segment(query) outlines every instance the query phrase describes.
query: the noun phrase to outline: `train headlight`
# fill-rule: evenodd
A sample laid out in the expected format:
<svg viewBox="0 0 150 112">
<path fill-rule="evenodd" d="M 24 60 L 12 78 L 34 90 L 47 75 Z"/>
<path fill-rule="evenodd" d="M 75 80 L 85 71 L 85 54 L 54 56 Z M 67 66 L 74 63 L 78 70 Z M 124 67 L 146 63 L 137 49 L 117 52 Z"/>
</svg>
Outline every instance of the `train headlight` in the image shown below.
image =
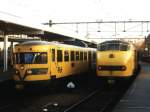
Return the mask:
<svg viewBox="0 0 150 112">
<path fill-rule="evenodd" d="M 16 70 L 16 74 L 20 73 L 18 72 L 20 71 Z"/>
<path fill-rule="evenodd" d="M 27 70 L 27 74 L 32 74 L 32 70 L 28 69 L 30 70 Z"/>
<path fill-rule="evenodd" d="M 15 74 L 17 74 L 18 76 L 19 72 L 18 70 L 17 70 L 15 70 Z"/>
<path fill-rule="evenodd" d="M 24 70 L 24 66 L 21 66 L 20 69 L 23 70 Z"/>
<path fill-rule="evenodd" d="M 98 69 L 98 70 L 102 70 L 102 68 L 99 64 Z"/>
<path fill-rule="evenodd" d="M 28 74 L 36 75 L 47 74 L 48 70 L 48 68 L 31 68 L 33 69 L 29 69 L 25 72 Z"/>
<path fill-rule="evenodd" d="M 148 51 L 148 48 L 147 47 L 143 50 Z"/>
<path fill-rule="evenodd" d="M 122 66 L 121 68 L 122 70 L 126 70 L 126 66 Z"/>
</svg>

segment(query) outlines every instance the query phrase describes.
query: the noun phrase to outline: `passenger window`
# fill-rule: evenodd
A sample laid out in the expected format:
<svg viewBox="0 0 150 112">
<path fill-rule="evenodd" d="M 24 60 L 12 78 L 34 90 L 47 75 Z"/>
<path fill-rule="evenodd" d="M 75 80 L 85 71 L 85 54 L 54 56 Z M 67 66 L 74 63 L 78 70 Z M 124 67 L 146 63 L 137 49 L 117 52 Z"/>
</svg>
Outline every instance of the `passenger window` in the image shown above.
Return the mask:
<svg viewBox="0 0 150 112">
<path fill-rule="evenodd" d="M 40 62 L 42 63 L 40 64 L 46 64 L 47 62 L 47 53 L 40 53 L 39 56 L 40 54 L 39 58 L 40 56 L 39 61 Z"/>
<path fill-rule="evenodd" d="M 81 50 L 80 55 L 80 60 L 83 61 L 83 52 Z"/>
<path fill-rule="evenodd" d="M 93 59 L 96 59 L 96 52 L 94 52 L 93 55 Z"/>
<path fill-rule="evenodd" d="M 79 53 L 80 52 L 76 51 L 76 59 L 78 62 L 79 58 Z"/>
<path fill-rule="evenodd" d="M 57 62 L 62 62 L 62 50 L 57 50 Z"/>
<path fill-rule="evenodd" d="M 87 60 L 87 52 L 84 52 L 84 60 Z"/>
<path fill-rule="evenodd" d="M 16 53 L 16 63 L 19 64 L 46 64 L 47 62 L 47 53 L 45 52 L 28 52 L 24 53 Z"/>
<path fill-rule="evenodd" d="M 69 52 L 68 51 L 64 51 L 64 61 L 69 61 Z"/>
<path fill-rule="evenodd" d="M 103 44 L 99 46 L 98 49 L 98 50 L 102 51 L 106 51 L 107 49 L 107 44 Z"/>
<path fill-rule="evenodd" d="M 52 49 L 52 60 L 54 63 L 55 59 L 55 49 Z"/>
<path fill-rule="evenodd" d="M 119 50 L 120 44 L 112 43 L 110 44 L 109 45 L 108 43 L 107 50 Z"/>
<path fill-rule="evenodd" d="M 127 51 L 129 48 L 129 46 L 124 44 L 121 44 L 120 46 L 120 50 L 123 51 Z"/>
<path fill-rule="evenodd" d="M 16 64 L 17 62 L 16 57 L 17 59 L 17 54 L 13 53 L 13 64 Z"/>
<path fill-rule="evenodd" d="M 71 61 L 74 61 L 75 59 L 74 51 L 71 51 Z"/>
</svg>

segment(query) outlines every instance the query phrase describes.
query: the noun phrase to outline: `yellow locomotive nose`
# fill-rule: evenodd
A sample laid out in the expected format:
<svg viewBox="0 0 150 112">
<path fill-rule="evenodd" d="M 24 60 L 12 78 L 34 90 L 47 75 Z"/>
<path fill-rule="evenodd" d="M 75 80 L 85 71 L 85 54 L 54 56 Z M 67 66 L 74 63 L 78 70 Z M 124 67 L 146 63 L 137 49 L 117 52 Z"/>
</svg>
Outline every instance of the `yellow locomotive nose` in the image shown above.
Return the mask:
<svg viewBox="0 0 150 112">
<path fill-rule="evenodd" d="M 114 66 L 110 65 L 98 65 L 98 70 L 101 71 L 124 71 L 128 68 L 126 66 L 122 65 L 112 65 Z"/>
<path fill-rule="evenodd" d="M 99 63 L 101 65 L 108 65 L 106 64 L 115 65 L 126 65 L 124 64 L 128 63 L 129 59 L 130 61 L 131 54 L 130 54 L 127 52 L 112 51 L 100 52 L 100 50 L 97 54 L 97 59 L 98 57 L 97 63 Z"/>
<path fill-rule="evenodd" d="M 119 41 L 113 40 L 115 41 L 107 41 L 99 44 L 97 54 L 97 76 L 102 77 L 129 77 L 133 75 L 135 69 L 138 69 L 136 68 L 137 64 L 137 54 L 135 48 L 132 44 L 123 41 Z"/>
<path fill-rule="evenodd" d="M 114 54 L 109 54 L 109 58 L 115 58 Z"/>
<path fill-rule="evenodd" d="M 21 66 L 20 69 L 23 70 L 24 70 L 24 66 Z"/>
</svg>

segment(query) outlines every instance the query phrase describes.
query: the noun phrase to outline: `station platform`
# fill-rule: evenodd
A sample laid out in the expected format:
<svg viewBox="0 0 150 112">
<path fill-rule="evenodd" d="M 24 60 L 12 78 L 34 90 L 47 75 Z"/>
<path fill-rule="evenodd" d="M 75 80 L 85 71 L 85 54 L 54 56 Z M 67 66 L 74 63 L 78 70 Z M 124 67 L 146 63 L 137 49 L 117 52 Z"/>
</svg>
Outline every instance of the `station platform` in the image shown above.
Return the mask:
<svg viewBox="0 0 150 112">
<path fill-rule="evenodd" d="M 4 73 L 1 69 L 0 74 L 0 83 L 6 81 L 11 80 L 13 75 L 13 70 L 11 69 L 9 70 L 5 72 Z"/>
<path fill-rule="evenodd" d="M 134 81 L 127 92 L 126 92 L 124 96 L 116 106 L 113 111 L 114 112 L 150 112 L 150 63 L 141 63 L 141 71 L 140 73 Z"/>
</svg>

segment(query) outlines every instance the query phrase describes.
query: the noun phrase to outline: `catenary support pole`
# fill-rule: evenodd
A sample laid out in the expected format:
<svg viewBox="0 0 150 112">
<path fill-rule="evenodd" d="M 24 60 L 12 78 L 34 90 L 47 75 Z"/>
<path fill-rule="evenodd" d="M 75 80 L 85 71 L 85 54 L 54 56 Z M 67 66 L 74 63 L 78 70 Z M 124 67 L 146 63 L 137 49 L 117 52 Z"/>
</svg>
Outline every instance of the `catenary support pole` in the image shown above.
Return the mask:
<svg viewBox="0 0 150 112">
<path fill-rule="evenodd" d="M 4 50 L 3 48 L 4 54 L 4 62 L 3 67 L 4 65 L 3 70 L 5 73 L 8 69 L 8 50 L 7 46 L 8 40 L 8 36 L 6 35 L 4 35 Z"/>
</svg>

